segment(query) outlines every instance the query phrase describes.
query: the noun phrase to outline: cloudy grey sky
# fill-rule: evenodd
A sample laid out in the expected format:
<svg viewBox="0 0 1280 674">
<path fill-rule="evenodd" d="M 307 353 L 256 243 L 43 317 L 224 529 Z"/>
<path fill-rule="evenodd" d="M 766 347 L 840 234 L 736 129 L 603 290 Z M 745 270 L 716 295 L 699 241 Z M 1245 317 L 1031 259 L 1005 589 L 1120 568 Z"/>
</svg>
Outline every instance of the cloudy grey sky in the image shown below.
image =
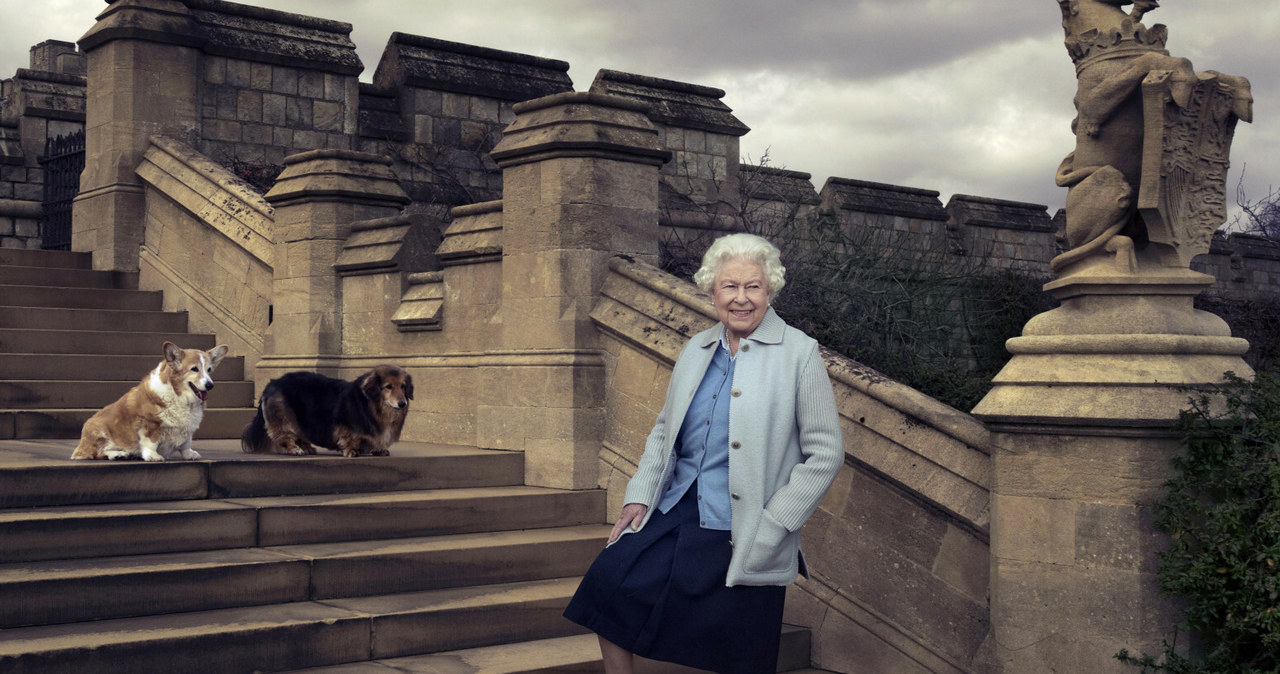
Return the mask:
<svg viewBox="0 0 1280 674">
<path fill-rule="evenodd" d="M 1052 182 L 1059 161 L 1072 149 L 1074 71 L 1062 44 L 1061 16 L 1055 0 L 646 0 L 631 3 L 614 0 L 261 0 L 252 4 L 348 22 L 368 81 L 391 32 L 398 31 L 564 60 L 577 89 L 587 89 L 599 68 L 607 68 L 712 86 L 727 91 L 724 101 L 752 131 L 742 139 L 742 156 L 755 162 L 767 154 L 771 165 L 810 173 L 817 188 L 831 175 L 939 190 L 944 202 L 956 192 L 1037 203 L 1058 209 L 1066 194 Z M 1276 43 L 1280 36 L 1280 3 L 1275 0 L 1166 0 L 1143 23 L 1168 25 L 1170 53 L 1191 59 L 1197 70 L 1214 70 L 1250 78 L 1255 98 L 1255 122 L 1237 127 L 1228 187 L 1230 202 L 1242 174 L 1249 197 L 1261 197 L 1280 184 L 1280 79 Z M 92 25 L 105 0 L 0 0 L 0 78 L 26 65 L 29 46 L 48 38 L 75 41 Z"/>
</svg>

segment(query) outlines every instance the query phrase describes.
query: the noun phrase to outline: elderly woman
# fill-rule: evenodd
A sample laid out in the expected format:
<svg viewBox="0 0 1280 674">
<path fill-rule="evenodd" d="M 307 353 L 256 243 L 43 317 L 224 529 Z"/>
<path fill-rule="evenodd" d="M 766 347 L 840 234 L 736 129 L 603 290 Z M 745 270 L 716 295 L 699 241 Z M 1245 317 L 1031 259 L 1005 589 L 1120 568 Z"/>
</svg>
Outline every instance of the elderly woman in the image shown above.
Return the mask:
<svg viewBox="0 0 1280 674">
<path fill-rule="evenodd" d="M 664 405 L 648 438 L 636 473 L 628 484 L 623 508 L 605 548 L 588 571 L 564 615 L 598 634 L 607 673 L 630 673 L 633 654 L 719 672 L 775 672 L 785 591 L 803 569 L 799 530 L 817 506 L 843 463 L 842 439 L 832 389 L 816 341 L 783 322 L 769 304 L 785 282 L 778 249 L 761 237 L 734 233 L 714 241 L 693 280 L 711 294 L 719 323 L 689 340 L 674 366 Z"/>
</svg>

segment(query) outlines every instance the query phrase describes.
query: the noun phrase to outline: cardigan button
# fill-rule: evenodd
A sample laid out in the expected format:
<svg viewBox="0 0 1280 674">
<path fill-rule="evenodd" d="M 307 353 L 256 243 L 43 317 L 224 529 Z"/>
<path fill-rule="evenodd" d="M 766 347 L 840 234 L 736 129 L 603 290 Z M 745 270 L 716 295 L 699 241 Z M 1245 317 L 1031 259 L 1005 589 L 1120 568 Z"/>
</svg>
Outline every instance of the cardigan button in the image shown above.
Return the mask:
<svg viewBox="0 0 1280 674">
<path fill-rule="evenodd" d="M 738 389 L 733 389 L 732 392 L 732 396 L 735 397 L 740 397 L 742 392 Z"/>
<path fill-rule="evenodd" d="M 745 351 L 749 351 L 750 345 L 748 344 L 743 344 L 742 347 L 742 351 L 747 352 Z"/>
<path fill-rule="evenodd" d="M 740 495 L 736 493 L 732 493 L 731 495 L 732 499 L 736 500 L 740 500 Z"/>
<path fill-rule="evenodd" d="M 731 441 L 730 445 L 732 449 L 738 449 L 741 447 L 741 443 L 738 441 Z"/>
</svg>

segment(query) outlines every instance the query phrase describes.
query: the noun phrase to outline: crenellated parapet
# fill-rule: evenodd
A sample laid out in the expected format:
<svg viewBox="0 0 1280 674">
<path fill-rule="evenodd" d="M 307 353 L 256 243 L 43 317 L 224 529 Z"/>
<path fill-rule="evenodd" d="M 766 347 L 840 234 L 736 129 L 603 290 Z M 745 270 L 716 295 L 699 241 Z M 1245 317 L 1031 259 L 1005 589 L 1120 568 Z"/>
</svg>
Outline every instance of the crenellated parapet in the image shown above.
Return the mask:
<svg viewBox="0 0 1280 674">
<path fill-rule="evenodd" d="M 1213 295 L 1237 298 L 1280 299 L 1280 241 L 1255 234 L 1234 233 L 1227 235 L 1220 234 L 1213 237 L 1208 253 L 1193 260 L 1191 269 L 1215 276 L 1216 283 L 1206 292 Z"/>
<path fill-rule="evenodd" d="M 406 189 L 414 201 L 451 206 L 490 200 L 501 196 L 500 174 L 488 155 L 514 117 L 511 107 L 516 102 L 572 90 L 568 62 L 397 32 L 392 34 L 374 73 L 372 85 L 361 85 L 360 149 L 392 156 Z"/>
<path fill-rule="evenodd" d="M 984 260 L 986 269 L 993 271 L 1013 271 L 1044 278 L 1049 272 L 1049 262 L 1058 252 L 1056 228 L 1044 205 L 966 195 L 954 195 L 945 207 L 949 215 L 948 228 L 953 241 L 962 254 Z"/>
<path fill-rule="evenodd" d="M 643 104 L 659 132 L 661 145 L 671 151 L 673 160 L 662 168 L 662 225 L 685 233 L 684 238 L 697 238 L 700 230 L 733 230 L 741 227 L 739 160 L 739 138 L 750 131 L 722 101 L 725 92 L 717 88 L 610 70 L 600 70 L 589 91 L 619 96 Z"/>
</svg>

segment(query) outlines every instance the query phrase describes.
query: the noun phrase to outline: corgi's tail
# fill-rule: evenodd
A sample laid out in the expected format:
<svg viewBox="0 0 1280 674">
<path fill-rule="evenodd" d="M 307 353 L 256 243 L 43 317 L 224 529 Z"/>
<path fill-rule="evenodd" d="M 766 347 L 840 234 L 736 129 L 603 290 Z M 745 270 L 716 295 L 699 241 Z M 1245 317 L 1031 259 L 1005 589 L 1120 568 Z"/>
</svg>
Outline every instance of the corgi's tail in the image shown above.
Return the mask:
<svg viewBox="0 0 1280 674">
<path fill-rule="evenodd" d="M 263 453 L 269 451 L 269 439 L 267 435 L 263 412 L 260 405 L 253 419 L 244 428 L 241 439 L 241 450 L 246 453 Z"/>
</svg>

